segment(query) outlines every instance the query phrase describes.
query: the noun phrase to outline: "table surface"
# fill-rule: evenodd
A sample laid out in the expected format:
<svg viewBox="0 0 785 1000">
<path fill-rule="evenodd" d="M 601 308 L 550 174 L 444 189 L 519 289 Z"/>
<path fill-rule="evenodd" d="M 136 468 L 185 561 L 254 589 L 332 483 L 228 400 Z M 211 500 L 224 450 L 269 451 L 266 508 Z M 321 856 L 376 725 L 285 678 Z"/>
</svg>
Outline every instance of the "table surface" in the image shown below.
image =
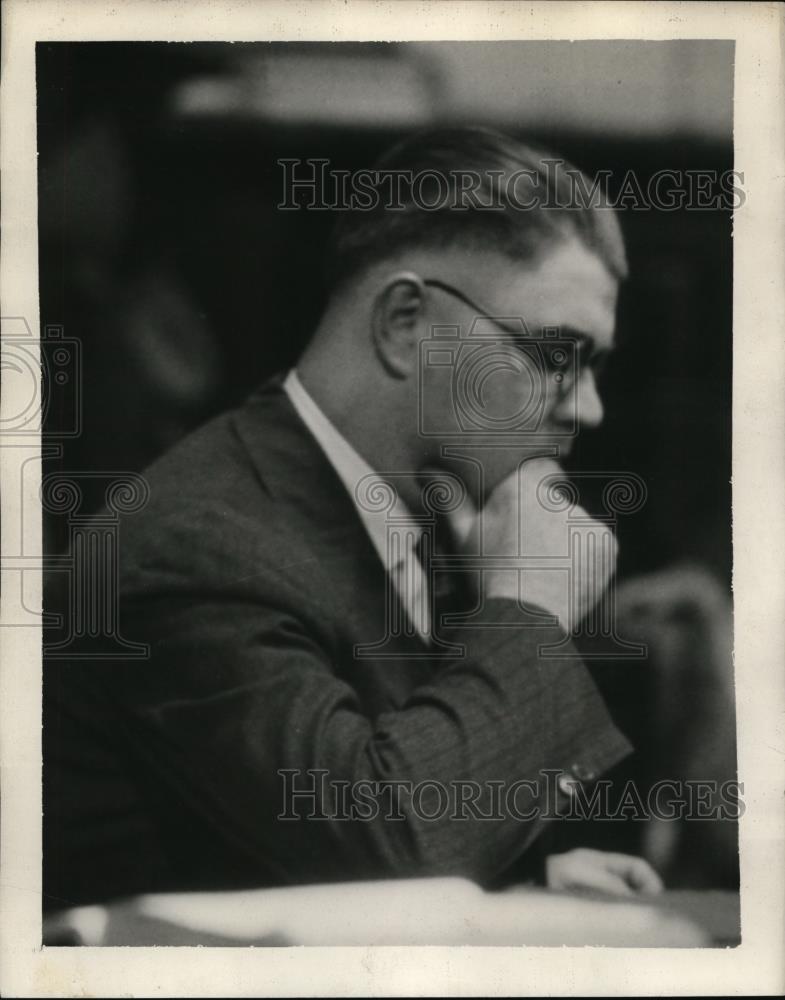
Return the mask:
<svg viewBox="0 0 785 1000">
<path fill-rule="evenodd" d="M 662 895 L 662 904 L 675 910 L 692 919 L 709 933 L 714 943 L 719 945 L 734 946 L 741 943 L 740 906 L 739 894 L 735 892 L 716 890 L 669 890 Z"/>
<path fill-rule="evenodd" d="M 713 890 L 670 890 L 654 898 L 636 899 L 556 892 L 521 886 L 499 893 L 487 893 L 469 881 L 457 877 L 322 885 L 234 892 L 190 893 L 142 897 L 105 906 L 83 907 L 46 918 L 44 925 L 44 945 L 148 946 L 153 945 L 252 946 L 324 945 L 475 945 L 534 946 L 589 945 L 630 947 L 733 946 L 740 942 L 739 894 Z M 664 912 L 687 919 L 666 924 L 659 918 Z M 702 939 L 695 941 L 696 927 L 701 929 Z"/>
</svg>

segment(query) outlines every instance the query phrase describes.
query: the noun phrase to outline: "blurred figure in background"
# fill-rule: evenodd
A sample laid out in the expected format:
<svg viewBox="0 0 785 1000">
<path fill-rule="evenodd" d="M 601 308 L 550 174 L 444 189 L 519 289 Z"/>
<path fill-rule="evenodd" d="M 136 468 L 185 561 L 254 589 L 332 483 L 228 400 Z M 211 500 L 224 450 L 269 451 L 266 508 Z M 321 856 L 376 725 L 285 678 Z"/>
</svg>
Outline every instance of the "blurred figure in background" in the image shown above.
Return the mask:
<svg viewBox="0 0 785 1000">
<path fill-rule="evenodd" d="M 737 779 L 731 602 L 714 577 L 699 566 L 687 564 L 628 580 L 617 592 L 617 607 L 621 632 L 648 645 L 647 670 L 652 697 L 647 707 L 648 723 L 640 734 L 640 746 L 649 781 L 713 782 L 715 786 L 705 799 L 708 811 L 722 804 L 720 787 Z M 736 822 L 702 820 L 695 818 L 650 820 L 643 835 L 643 852 L 670 885 L 735 888 L 738 884 L 738 843 Z"/>
</svg>

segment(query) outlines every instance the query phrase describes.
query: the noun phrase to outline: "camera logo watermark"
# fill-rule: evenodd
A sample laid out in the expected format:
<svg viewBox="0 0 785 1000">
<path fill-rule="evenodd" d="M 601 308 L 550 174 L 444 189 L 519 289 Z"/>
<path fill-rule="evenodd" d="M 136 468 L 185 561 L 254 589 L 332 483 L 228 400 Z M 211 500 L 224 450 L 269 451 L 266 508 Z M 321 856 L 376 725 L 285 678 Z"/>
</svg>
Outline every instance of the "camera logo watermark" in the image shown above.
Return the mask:
<svg viewBox="0 0 785 1000">
<path fill-rule="evenodd" d="M 47 472 L 38 484 L 42 463 L 63 458 L 63 442 L 80 437 L 83 430 L 83 354 L 80 340 L 65 336 L 61 326 L 47 326 L 39 339 L 23 317 L 3 318 L 0 334 L 0 363 L 3 374 L 3 400 L 0 412 L 0 440 L 5 456 L 4 512 L 18 530 L 4 532 L 5 545 L 0 564 L 3 593 L 3 628 L 44 627 L 44 655 L 50 658 L 146 658 L 149 652 L 147 645 L 127 641 L 121 634 L 119 606 L 119 536 L 122 517 L 143 509 L 150 495 L 145 479 L 134 472 Z M 32 553 L 29 540 L 38 536 L 38 507 L 29 501 L 38 494 L 46 524 L 62 516 L 66 521 L 68 541 L 63 552 Z M 49 595 L 56 594 L 55 606 L 40 608 L 32 598 L 30 582 L 43 572 Z M 84 509 L 84 486 L 101 486 L 105 505 L 98 514 Z"/>
<path fill-rule="evenodd" d="M 569 420 L 564 414 L 557 430 L 560 437 L 572 437 L 578 433 L 577 397 L 570 390 L 579 374 L 578 337 L 562 335 L 555 326 L 533 335 L 521 317 L 476 317 L 466 332 L 462 326 L 432 326 L 430 337 L 421 342 L 419 373 L 419 432 L 426 437 L 465 439 L 467 435 L 482 437 L 530 435 L 540 431 L 549 400 L 556 394 L 569 402 Z M 494 408 L 486 389 L 493 378 L 516 378 L 517 389 L 512 405 L 506 409 Z M 452 402 L 446 421 L 444 407 L 431 405 L 443 399 L 446 391 Z"/>
<path fill-rule="evenodd" d="M 9 437 L 41 436 L 58 439 L 79 437 L 82 430 L 82 359 L 81 344 L 77 339 L 65 337 L 62 326 L 46 325 L 40 339 L 34 336 L 26 320 L 21 317 L 2 318 L 0 365 L 4 381 L 3 404 L 0 410 L 0 433 L 4 442 Z M 56 431 L 50 431 L 47 418 L 51 415 L 56 422 Z"/>
</svg>

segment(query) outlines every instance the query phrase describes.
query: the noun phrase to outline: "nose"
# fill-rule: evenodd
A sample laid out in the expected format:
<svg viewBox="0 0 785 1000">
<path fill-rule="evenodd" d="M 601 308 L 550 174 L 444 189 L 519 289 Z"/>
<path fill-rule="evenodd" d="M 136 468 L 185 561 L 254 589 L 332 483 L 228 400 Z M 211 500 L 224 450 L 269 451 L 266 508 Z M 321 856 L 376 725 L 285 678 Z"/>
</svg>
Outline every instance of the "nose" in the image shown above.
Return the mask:
<svg viewBox="0 0 785 1000">
<path fill-rule="evenodd" d="M 593 372 L 589 369 L 585 369 L 578 380 L 559 402 L 553 412 L 554 419 L 560 423 L 571 426 L 577 421 L 579 427 L 590 429 L 598 427 L 602 422 L 604 415 L 604 408 L 597 387 Z"/>
</svg>

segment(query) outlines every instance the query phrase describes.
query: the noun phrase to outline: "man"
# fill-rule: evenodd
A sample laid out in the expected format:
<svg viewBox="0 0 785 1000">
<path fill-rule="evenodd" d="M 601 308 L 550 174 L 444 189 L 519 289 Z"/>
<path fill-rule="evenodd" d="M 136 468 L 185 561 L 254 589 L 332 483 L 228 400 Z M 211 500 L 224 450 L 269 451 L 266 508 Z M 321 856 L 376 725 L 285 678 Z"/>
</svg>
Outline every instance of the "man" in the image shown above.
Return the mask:
<svg viewBox="0 0 785 1000">
<path fill-rule="evenodd" d="M 561 475 L 559 461 L 579 426 L 596 426 L 603 416 L 593 370 L 612 345 L 617 288 L 627 269 L 618 225 L 609 213 L 572 207 L 569 173 L 552 170 L 528 148 L 494 133 L 463 129 L 426 133 L 398 146 L 380 166 L 406 177 L 441 171 L 451 196 L 434 210 L 422 184 L 406 189 L 402 205 L 346 213 L 330 250 L 329 305 L 295 370 L 267 383 L 241 407 L 198 431 L 149 469 L 150 504 L 123 524 L 121 629 L 127 637 L 151 645 L 148 662 L 69 663 L 46 671 L 45 893 L 53 906 L 149 892 L 458 873 L 490 885 L 509 877 L 545 825 L 549 794 L 565 801 L 629 752 L 567 635 L 599 600 L 613 570 L 615 545 L 608 529 L 585 518 L 583 531 L 595 534 L 597 556 L 564 574 L 547 562 L 563 555 L 568 525 L 564 505 L 544 503 L 542 489 Z M 548 859 L 547 884 L 591 886 L 626 893 L 659 889 L 658 877 L 639 859 L 580 851 Z M 475 200 L 460 198 L 468 170 L 480 178 Z M 536 556 L 524 569 L 509 559 Z"/>
</svg>

